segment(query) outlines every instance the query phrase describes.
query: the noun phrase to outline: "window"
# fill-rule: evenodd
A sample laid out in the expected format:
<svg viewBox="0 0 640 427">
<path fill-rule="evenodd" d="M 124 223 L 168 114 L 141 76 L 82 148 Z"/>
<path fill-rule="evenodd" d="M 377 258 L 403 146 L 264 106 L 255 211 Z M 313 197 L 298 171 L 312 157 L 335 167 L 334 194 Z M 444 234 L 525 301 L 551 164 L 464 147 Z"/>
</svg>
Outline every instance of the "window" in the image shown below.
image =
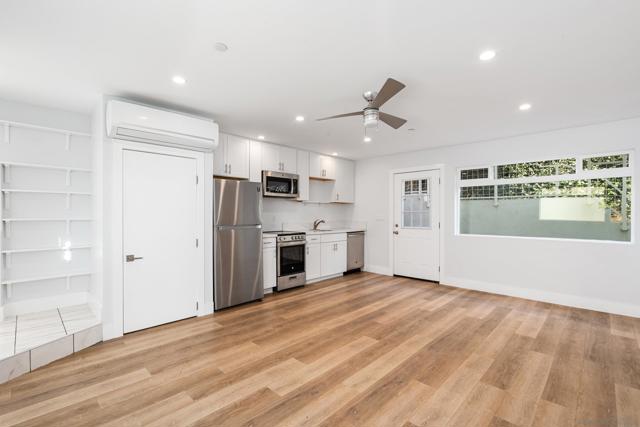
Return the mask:
<svg viewBox="0 0 640 427">
<path fill-rule="evenodd" d="M 404 193 L 402 197 L 402 228 L 431 228 L 431 217 L 430 213 L 431 199 L 429 183 L 430 179 L 423 179 L 419 180 L 403 180 Z"/>
<path fill-rule="evenodd" d="M 478 168 L 461 170 L 457 184 L 458 192 L 458 234 L 466 234 L 583 239 L 627 242 L 631 240 L 632 198 L 632 176 L 630 153 L 617 154 L 497 165 L 485 168 L 488 172 L 486 177 L 476 175 L 472 178 L 466 178 L 472 171 L 483 170 Z"/>
</svg>

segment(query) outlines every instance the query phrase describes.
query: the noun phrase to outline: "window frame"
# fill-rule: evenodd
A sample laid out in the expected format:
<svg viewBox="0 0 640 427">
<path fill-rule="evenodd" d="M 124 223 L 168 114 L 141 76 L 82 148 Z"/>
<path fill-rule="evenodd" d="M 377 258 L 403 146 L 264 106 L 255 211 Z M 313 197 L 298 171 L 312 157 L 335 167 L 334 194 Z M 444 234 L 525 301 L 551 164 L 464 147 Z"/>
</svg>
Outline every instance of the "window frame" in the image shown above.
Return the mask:
<svg viewBox="0 0 640 427">
<path fill-rule="evenodd" d="M 496 190 L 499 185 L 536 183 L 565 181 L 630 177 L 633 186 L 635 179 L 635 149 L 629 149 L 609 152 L 559 156 L 530 160 L 501 161 L 491 164 L 473 165 L 457 167 L 454 184 L 454 237 L 469 237 L 473 238 L 482 237 L 509 239 L 526 239 L 585 242 L 589 243 L 618 244 L 628 245 L 635 244 L 635 234 L 636 222 L 635 206 L 636 192 L 632 190 L 632 198 L 627 202 L 631 204 L 632 217 L 630 223 L 630 241 L 624 241 L 553 237 L 519 236 L 464 233 L 460 232 L 460 199 L 462 187 L 485 186 L 495 186 Z M 496 166 L 509 164 L 559 160 L 575 157 L 576 165 L 576 173 L 545 176 L 535 176 L 516 178 L 495 178 Z M 619 155 L 627 154 L 630 158 L 628 167 L 590 170 L 583 169 L 583 159 L 595 157 Z M 488 168 L 488 178 L 469 180 L 471 179 L 461 180 L 461 170 Z M 494 190 L 494 198 L 498 199 L 498 192 Z"/>
</svg>

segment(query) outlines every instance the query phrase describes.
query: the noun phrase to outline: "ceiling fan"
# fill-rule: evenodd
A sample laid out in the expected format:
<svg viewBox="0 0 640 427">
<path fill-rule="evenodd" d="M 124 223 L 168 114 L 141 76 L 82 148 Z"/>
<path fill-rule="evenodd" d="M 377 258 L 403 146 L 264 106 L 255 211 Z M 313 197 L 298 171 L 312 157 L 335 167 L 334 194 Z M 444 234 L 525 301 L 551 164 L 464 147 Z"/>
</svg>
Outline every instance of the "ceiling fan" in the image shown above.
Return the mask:
<svg viewBox="0 0 640 427">
<path fill-rule="evenodd" d="M 360 111 L 332 116 L 319 119 L 317 121 L 354 116 L 363 116 L 364 120 L 364 126 L 368 128 L 373 127 L 377 127 L 379 120 L 396 129 L 404 125 L 407 120 L 380 111 L 380 107 L 404 88 L 404 84 L 389 77 L 382 87 L 379 92 L 369 91 L 363 93 L 363 98 L 369 103 L 364 109 Z"/>
</svg>

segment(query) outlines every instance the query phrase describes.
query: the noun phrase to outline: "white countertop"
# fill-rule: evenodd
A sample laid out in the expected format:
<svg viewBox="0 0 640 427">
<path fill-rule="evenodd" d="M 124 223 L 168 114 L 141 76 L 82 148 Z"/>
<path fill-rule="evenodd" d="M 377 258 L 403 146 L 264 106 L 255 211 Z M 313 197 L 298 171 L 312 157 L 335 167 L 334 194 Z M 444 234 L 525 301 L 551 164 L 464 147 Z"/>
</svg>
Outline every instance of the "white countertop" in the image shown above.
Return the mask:
<svg viewBox="0 0 640 427">
<path fill-rule="evenodd" d="M 357 232 L 366 231 L 362 228 L 335 228 L 337 229 L 325 230 L 306 230 L 305 233 L 309 235 L 335 234 L 342 233 Z"/>
<path fill-rule="evenodd" d="M 339 228 L 328 230 L 296 230 L 297 231 L 305 232 L 308 235 L 319 235 L 334 234 L 354 232 L 367 231 L 363 228 L 359 227 L 352 227 L 350 228 Z M 263 238 L 277 237 L 277 232 L 263 232 Z"/>
</svg>

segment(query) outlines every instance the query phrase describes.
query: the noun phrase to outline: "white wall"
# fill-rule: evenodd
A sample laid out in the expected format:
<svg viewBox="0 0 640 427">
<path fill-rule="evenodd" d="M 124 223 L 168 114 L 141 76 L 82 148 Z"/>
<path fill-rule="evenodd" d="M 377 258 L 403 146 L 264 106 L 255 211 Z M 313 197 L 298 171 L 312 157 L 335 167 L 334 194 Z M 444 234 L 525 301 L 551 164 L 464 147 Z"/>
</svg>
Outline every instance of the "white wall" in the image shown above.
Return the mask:
<svg viewBox="0 0 640 427">
<path fill-rule="evenodd" d="M 42 107 L 4 100 L 0 99 L 0 117 L 4 120 L 19 122 L 54 128 L 90 133 L 91 131 L 91 120 L 90 116 L 82 114 L 61 110 Z"/>
<path fill-rule="evenodd" d="M 391 231 L 389 213 L 389 170 L 432 164 L 444 164 L 444 216 L 441 221 L 444 252 L 441 256 L 441 282 L 445 284 L 630 315 L 640 316 L 640 248 L 637 244 L 499 237 L 459 236 L 454 235 L 454 180 L 457 167 L 542 159 L 640 148 L 640 118 L 628 120 L 478 143 L 439 148 L 357 161 L 356 167 L 356 200 L 353 218 L 367 222 L 366 263 L 368 270 L 389 274 L 392 270 L 389 256 Z M 637 191 L 633 197 L 634 217 L 631 231 L 636 235 L 635 231 L 639 197 Z M 637 157 L 634 166 L 635 180 L 640 179 Z"/>
</svg>

